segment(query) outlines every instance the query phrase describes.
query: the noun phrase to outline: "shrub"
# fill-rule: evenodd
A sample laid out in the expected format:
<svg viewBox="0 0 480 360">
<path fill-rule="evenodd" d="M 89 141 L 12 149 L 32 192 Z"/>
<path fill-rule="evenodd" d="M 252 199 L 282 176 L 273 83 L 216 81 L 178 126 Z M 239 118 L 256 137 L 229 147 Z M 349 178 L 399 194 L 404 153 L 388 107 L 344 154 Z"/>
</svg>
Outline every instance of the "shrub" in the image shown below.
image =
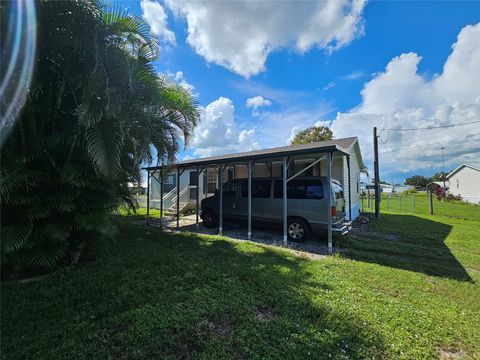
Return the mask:
<svg viewBox="0 0 480 360">
<path fill-rule="evenodd" d="M 179 147 L 179 138 L 183 136 L 187 142 L 199 117 L 196 104 L 190 93 L 157 73 L 151 63 L 158 57 L 158 44 L 145 23 L 140 19 L 118 10 L 107 11 L 95 1 L 41 1 L 36 3 L 38 22 L 38 33 L 35 76 L 28 90 L 29 95 L 22 111 L 16 122 L 2 125 L 2 134 L 10 134 L 2 145 L 0 193 L 1 203 L 1 246 L 2 278 L 52 269 L 62 259 L 68 260 L 75 249 L 100 238 L 112 237 L 116 230 L 110 214 L 122 204 L 134 205 L 126 183 L 140 181 L 140 164 L 152 162 L 151 145 L 155 147 L 159 155 L 171 161 Z M 9 8 L 13 2 L 2 2 L 0 6 L 2 22 L 7 21 Z"/>
</svg>

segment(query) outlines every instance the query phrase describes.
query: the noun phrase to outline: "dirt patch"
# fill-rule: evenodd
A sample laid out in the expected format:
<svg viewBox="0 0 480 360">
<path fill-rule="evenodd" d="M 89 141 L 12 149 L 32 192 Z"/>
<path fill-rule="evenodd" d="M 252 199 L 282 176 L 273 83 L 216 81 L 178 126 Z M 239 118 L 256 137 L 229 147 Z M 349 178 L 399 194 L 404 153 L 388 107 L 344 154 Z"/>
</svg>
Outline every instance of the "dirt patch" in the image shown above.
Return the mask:
<svg viewBox="0 0 480 360">
<path fill-rule="evenodd" d="M 465 359 L 467 358 L 467 354 L 466 352 L 462 350 L 453 349 L 449 348 L 451 349 L 440 349 L 438 354 L 440 360 L 460 360 Z"/>
<path fill-rule="evenodd" d="M 205 328 L 216 337 L 223 339 L 230 337 L 233 333 L 233 325 L 227 316 L 223 316 L 217 319 L 215 319 L 210 317 L 206 318 L 200 322 L 200 327 Z"/>
<path fill-rule="evenodd" d="M 267 322 L 273 320 L 275 317 L 275 311 L 270 307 L 257 307 L 255 310 L 255 319 L 261 322 Z"/>
</svg>

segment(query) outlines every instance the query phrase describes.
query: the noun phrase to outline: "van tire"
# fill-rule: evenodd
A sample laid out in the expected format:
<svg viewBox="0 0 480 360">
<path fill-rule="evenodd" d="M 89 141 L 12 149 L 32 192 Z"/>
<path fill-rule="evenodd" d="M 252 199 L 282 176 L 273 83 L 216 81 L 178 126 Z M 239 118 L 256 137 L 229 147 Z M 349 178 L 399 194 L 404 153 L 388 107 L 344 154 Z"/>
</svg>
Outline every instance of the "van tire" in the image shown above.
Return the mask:
<svg viewBox="0 0 480 360">
<path fill-rule="evenodd" d="M 206 209 L 202 214 L 203 225 L 207 228 L 214 228 L 218 226 L 218 218 L 215 212 L 211 209 Z"/>
<path fill-rule="evenodd" d="M 307 222 L 300 218 L 293 218 L 289 219 L 288 218 L 287 229 L 288 240 L 292 242 L 305 242 L 309 238 L 311 233 L 310 228 Z"/>
</svg>

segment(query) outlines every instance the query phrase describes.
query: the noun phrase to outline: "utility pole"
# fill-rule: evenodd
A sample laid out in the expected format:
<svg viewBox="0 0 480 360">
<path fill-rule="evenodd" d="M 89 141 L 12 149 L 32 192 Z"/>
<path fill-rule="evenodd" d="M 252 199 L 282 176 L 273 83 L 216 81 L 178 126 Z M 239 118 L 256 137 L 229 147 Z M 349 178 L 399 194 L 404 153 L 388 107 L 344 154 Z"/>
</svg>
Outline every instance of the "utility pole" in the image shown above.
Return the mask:
<svg viewBox="0 0 480 360">
<path fill-rule="evenodd" d="M 374 166 L 375 188 L 375 216 L 378 220 L 380 217 L 380 195 L 381 197 L 380 188 L 379 170 L 378 153 L 378 142 L 377 129 L 375 126 L 373 129 L 374 157 Z"/>
<path fill-rule="evenodd" d="M 443 201 L 445 201 L 446 193 L 446 178 L 445 174 L 444 157 L 444 151 L 445 147 L 442 146 L 441 148 L 442 152 L 442 168 L 443 186 L 444 189 L 443 194 Z"/>
</svg>

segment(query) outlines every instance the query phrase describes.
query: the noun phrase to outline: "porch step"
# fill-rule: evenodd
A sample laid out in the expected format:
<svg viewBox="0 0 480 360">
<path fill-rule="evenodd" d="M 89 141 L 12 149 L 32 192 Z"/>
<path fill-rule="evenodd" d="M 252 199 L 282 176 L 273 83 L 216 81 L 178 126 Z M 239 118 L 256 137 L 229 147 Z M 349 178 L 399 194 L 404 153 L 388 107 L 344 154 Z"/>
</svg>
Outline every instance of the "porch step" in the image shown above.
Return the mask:
<svg viewBox="0 0 480 360">
<path fill-rule="evenodd" d="M 176 216 L 177 212 L 177 205 L 175 204 L 169 208 L 164 211 L 165 213 L 165 215 Z M 179 211 L 180 213 L 185 209 L 188 204 L 189 203 L 180 202 L 179 207 Z"/>
</svg>

